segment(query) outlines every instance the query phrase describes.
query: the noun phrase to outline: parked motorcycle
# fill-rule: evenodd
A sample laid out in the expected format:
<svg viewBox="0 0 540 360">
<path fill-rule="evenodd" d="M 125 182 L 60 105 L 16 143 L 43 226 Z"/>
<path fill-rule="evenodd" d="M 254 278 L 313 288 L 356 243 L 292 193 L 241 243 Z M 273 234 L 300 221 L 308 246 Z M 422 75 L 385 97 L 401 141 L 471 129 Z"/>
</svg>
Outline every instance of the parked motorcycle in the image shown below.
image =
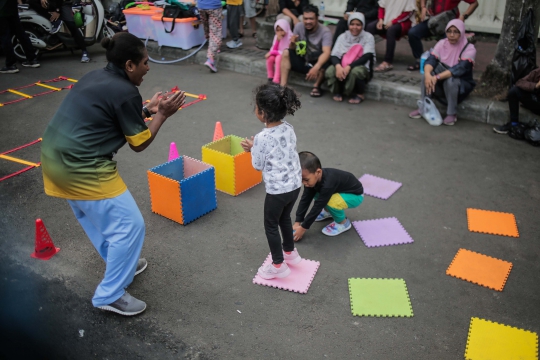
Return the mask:
<svg viewBox="0 0 540 360">
<path fill-rule="evenodd" d="M 76 47 L 75 40 L 65 25 L 55 34 L 50 34 L 52 27 L 50 20 L 40 15 L 26 4 L 19 4 L 19 16 L 23 27 L 35 49 L 36 56 L 40 56 L 42 53 L 51 51 L 62 48 L 71 49 Z M 72 7 L 73 12 L 80 12 L 83 19 L 83 25 L 77 29 L 82 33 L 86 46 L 90 46 L 101 40 L 104 37 L 111 37 L 116 33 L 105 18 L 105 14 L 103 6 L 99 0 L 88 0 Z M 22 61 L 26 60 L 23 49 L 17 38 L 13 36 L 12 40 L 15 56 Z"/>
</svg>

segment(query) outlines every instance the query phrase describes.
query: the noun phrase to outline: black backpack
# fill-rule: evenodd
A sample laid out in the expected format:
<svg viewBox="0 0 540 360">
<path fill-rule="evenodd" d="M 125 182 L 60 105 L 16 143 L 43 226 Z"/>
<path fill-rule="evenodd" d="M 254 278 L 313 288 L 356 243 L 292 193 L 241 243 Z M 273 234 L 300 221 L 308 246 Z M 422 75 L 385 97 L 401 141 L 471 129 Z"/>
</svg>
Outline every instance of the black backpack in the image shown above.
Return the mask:
<svg viewBox="0 0 540 360">
<path fill-rule="evenodd" d="M 518 32 L 511 65 L 511 81 L 510 88 L 520 79 L 528 75 L 532 70 L 536 69 L 536 45 L 537 34 L 535 34 L 535 17 L 531 7 L 523 19 Z"/>
</svg>

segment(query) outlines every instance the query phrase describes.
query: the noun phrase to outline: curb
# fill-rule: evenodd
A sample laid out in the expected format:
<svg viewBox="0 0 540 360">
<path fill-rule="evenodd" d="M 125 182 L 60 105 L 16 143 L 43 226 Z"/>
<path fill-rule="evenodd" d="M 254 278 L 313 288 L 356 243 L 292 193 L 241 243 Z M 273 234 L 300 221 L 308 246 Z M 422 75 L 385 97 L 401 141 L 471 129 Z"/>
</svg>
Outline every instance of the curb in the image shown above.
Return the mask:
<svg viewBox="0 0 540 360">
<path fill-rule="evenodd" d="M 366 99 L 387 102 L 415 109 L 417 101 L 420 97 L 420 90 L 419 85 L 420 79 L 386 73 L 376 75 L 369 83 L 366 89 Z M 458 106 L 458 118 L 495 125 L 501 125 L 507 122 L 510 116 L 508 103 L 491 100 L 472 95 Z M 266 62 L 264 58 L 264 50 L 242 48 L 233 50 L 222 49 L 217 64 L 218 68 L 266 79 Z M 185 50 L 168 47 L 161 47 L 155 42 L 149 41 L 147 47 L 150 56 L 181 58 L 195 50 Z M 299 86 L 312 87 L 311 83 L 307 81 L 299 74 L 291 73 L 288 83 Z M 197 64 L 202 65 L 206 60 L 206 50 L 203 49 L 185 61 L 190 64 Z M 521 106 L 520 111 L 520 122 L 531 123 L 536 115 Z M 437 106 L 444 114 L 445 107 L 437 102 Z"/>
</svg>

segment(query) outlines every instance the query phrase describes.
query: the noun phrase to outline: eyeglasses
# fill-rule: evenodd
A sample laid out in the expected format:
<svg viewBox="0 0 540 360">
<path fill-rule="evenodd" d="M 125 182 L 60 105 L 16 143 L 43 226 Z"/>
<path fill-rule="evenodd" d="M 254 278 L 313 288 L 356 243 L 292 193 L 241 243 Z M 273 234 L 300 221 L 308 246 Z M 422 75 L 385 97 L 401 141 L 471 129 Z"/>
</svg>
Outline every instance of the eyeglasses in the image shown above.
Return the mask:
<svg viewBox="0 0 540 360">
<path fill-rule="evenodd" d="M 460 33 L 460 32 L 456 30 L 457 31 L 452 30 L 448 30 L 447 29 L 446 34 L 452 34 L 459 35 Z"/>
</svg>

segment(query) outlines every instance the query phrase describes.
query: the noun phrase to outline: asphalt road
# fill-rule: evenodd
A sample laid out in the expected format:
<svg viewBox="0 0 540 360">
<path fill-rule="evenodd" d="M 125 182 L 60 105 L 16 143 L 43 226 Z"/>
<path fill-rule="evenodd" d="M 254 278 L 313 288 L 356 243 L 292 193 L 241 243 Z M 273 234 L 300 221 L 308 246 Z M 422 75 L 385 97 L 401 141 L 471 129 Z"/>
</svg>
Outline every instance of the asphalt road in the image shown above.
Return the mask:
<svg viewBox="0 0 540 360">
<path fill-rule="evenodd" d="M 351 220 L 397 217 L 415 242 L 407 245 L 367 248 L 354 230 L 330 239 L 319 232 L 325 224 L 316 223 L 297 247 L 304 258 L 320 261 L 320 267 L 306 295 L 251 284 L 254 274 L 269 252 L 263 229 L 263 201 L 265 192 L 262 184 L 236 197 L 217 192 L 218 209 L 185 227 L 151 212 L 146 170 L 167 161 L 169 143 L 175 141 L 181 154 L 201 159 L 201 146 L 211 141 L 215 122 L 221 120 L 225 133 L 251 137 L 262 128 L 253 113 L 252 90 L 262 80 L 225 71 L 213 75 L 201 66 L 153 64 L 140 89 L 144 97 L 176 85 L 191 93 L 207 95 L 209 99 L 180 111 L 168 120 L 151 147 L 138 155 L 125 146 L 117 155 L 120 173 L 138 203 L 148 226 L 143 253 L 150 265 L 130 286 L 129 292 L 147 302 L 148 310 L 136 318 L 125 318 L 93 309 L 90 299 L 104 272 L 104 264 L 79 226 L 66 201 L 45 196 L 40 170 L 35 169 L 0 183 L 0 250 L 1 256 L 0 357 L 19 359 L 124 359 L 128 358 L 251 359 L 267 358 L 302 359 L 463 359 L 471 317 L 478 317 L 536 332 L 540 332 L 539 232 L 540 171 L 538 167 L 539 150 L 523 142 L 494 134 L 488 125 L 461 120 L 454 127 L 431 127 L 421 120 L 411 120 L 406 115 L 411 109 L 368 100 L 359 106 L 334 103 L 328 95 L 321 99 L 309 98 L 309 89 L 301 88 L 302 108 L 288 120 L 295 126 L 299 149 L 316 152 L 324 166 L 345 169 L 359 176 L 367 173 L 404 183 L 401 189 L 386 201 L 368 196 L 359 208 L 347 211 Z M 357 317 L 351 314 L 347 278 L 401 278 L 406 281 L 414 313 L 413 318 Z M 39 138 L 68 90 L 1 107 L 0 153 Z M 460 247 L 514 263 L 503 292 L 499 292 L 448 276 L 444 273 Z M 104 52 L 93 47 L 91 64 L 79 64 L 79 54 L 62 53 L 44 57 L 40 69 L 22 69 L 20 74 L 0 76 L 0 88 L 16 87 L 62 75 L 77 79 L 88 71 L 105 66 Z M 468 232 L 466 208 L 510 212 L 516 215 L 520 238 Z M 42 218 L 60 252 L 48 262 L 32 259 L 36 218 Z M 39 144 L 10 155 L 39 162 Z M 0 177 L 23 167 L 0 159 Z"/>
</svg>

